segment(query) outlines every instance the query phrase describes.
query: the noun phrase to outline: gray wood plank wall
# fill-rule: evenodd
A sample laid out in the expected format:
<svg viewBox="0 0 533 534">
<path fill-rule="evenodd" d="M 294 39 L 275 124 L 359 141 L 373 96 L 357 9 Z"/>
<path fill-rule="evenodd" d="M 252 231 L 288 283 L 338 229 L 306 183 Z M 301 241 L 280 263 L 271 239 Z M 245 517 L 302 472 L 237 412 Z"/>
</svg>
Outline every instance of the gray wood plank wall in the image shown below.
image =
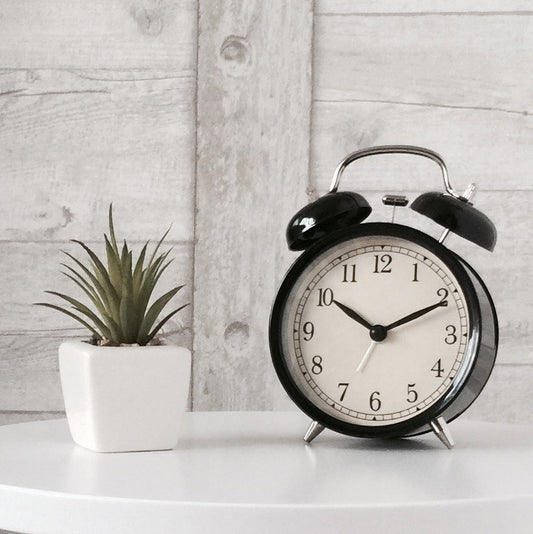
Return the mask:
<svg viewBox="0 0 533 534">
<path fill-rule="evenodd" d="M 389 143 L 418 144 L 438 150 L 448 161 L 454 186 L 460 188 L 475 180 L 481 189 L 475 203 L 495 220 L 501 238 L 493 255 L 455 238 L 448 242 L 482 273 L 494 295 L 501 319 L 501 353 L 494 375 L 471 414 L 484 419 L 533 422 L 530 405 L 533 400 L 533 312 L 530 207 L 533 197 L 531 139 L 533 25 L 530 1 L 360 1 L 324 0 L 295 2 L 156 0 L 71 1 L 4 0 L 0 18 L 0 402 L 0 424 L 60 416 L 63 409 L 56 358 L 57 345 L 65 338 L 84 335 L 68 318 L 32 306 L 45 289 L 67 290 L 59 274 L 60 249 L 75 250 L 68 240 L 78 237 L 100 247 L 108 203 L 113 200 L 119 233 L 135 243 L 158 237 L 173 223 L 169 236 L 177 261 L 166 283 L 187 283 L 183 301 L 193 304 L 168 328 L 167 336 L 194 349 L 192 410 L 293 409 L 271 369 L 267 343 L 268 314 L 277 284 L 295 256 L 285 249 L 284 228 L 293 211 L 326 190 L 335 165 L 346 153 L 366 146 Z M 367 161 L 345 175 L 345 187 L 362 191 L 376 207 L 374 219 L 387 220 L 391 215 L 378 204 L 383 192 L 408 191 L 409 196 L 441 187 L 438 173 L 429 162 L 393 157 Z M 439 230 L 407 210 L 398 214 L 401 222 L 422 227 L 434 234 Z"/>
</svg>

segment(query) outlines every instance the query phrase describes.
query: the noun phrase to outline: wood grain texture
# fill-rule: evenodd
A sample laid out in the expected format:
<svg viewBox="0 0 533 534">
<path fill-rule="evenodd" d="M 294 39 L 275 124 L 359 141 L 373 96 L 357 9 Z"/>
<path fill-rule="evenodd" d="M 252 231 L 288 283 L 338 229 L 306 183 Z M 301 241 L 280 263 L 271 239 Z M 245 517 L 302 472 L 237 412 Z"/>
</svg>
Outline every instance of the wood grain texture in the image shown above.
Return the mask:
<svg viewBox="0 0 533 534">
<path fill-rule="evenodd" d="M 59 334 L 50 332 L 45 336 L 27 333 L 21 336 L 0 336 L 0 374 L 1 378 L 0 411 L 63 411 L 64 407 L 59 377 L 57 351 L 59 344 L 65 339 Z"/>
<path fill-rule="evenodd" d="M 189 240 L 192 234 L 194 146 L 194 78 L 173 72 L 121 71 L 0 71 L 0 160 L 3 193 L 0 197 L 0 240 L 62 240 L 77 237 L 89 240 L 101 239 L 105 226 L 105 213 L 109 202 L 115 202 L 117 221 L 132 239 L 157 238 L 174 222 L 173 237 L 177 240 Z"/>
<path fill-rule="evenodd" d="M 413 106 L 389 103 L 339 101 L 335 102 L 315 102 L 313 110 L 312 165 L 312 185 L 320 191 L 328 190 L 335 166 L 346 154 L 368 146 L 391 144 L 410 144 L 428 147 L 440 153 L 446 161 L 453 187 L 461 191 L 472 181 L 478 183 L 482 190 L 532 190 L 533 184 L 530 175 L 532 165 L 531 140 L 533 136 L 533 117 L 529 115 L 518 115 L 495 111 L 444 108 L 437 106 Z M 342 185 L 347 188 L 382 191 L 395 189 L 409 191 L 442 189 L 442 180 L 438 166 L 424 158 L 402 155 L 387 155 L 362 160 L 349 167 L 343 177 Z"/>
<path fill-rule="evenodd" d="M 530 68 L 533 63 L 533 17 L 508 15 L 490 16 L 445 16 L 437 14 L 426 17 L 379 17 L 341 16 L 317 17 L 315 22 L 314 61 L 315 79 L 314 96 L 317 101 L 343 100 L 400 103 L 414 107 L 427 106 L 491 110 L 518 115 L 531 113 L 533 96 L 530 90 Z"/>
<path fill-rule="evenodd" d="M 93 0 L 89 2 L 82 0 L 70 0 L 66 3 L 61 0 L 3 0 L 0 18 L 0 67 L 21 68 L 86 68 L 129 69 L 134 68 L 167 69 L 194 74 L 194 54 L 196 22 L 196 2 L 192 0 L 171 0 L 163 2 L 156 0 Z"/>
<path fill-rule="evenodd" d="M 297 207 L 306 202 L 308 179 L 311 75 L 312 1 L 289 2 L 227 1 L 220 2 L 201 2 L 199 24 L 199 57 L 197 206 L 194 287 L 194 409 L 266 409 L 274 407 L 283 397 L 270 361 L 267 338 L 269 310 L 279 281 L 288 264 L 289 258 L 284 240 L 285 225 Z"/>
</svg>

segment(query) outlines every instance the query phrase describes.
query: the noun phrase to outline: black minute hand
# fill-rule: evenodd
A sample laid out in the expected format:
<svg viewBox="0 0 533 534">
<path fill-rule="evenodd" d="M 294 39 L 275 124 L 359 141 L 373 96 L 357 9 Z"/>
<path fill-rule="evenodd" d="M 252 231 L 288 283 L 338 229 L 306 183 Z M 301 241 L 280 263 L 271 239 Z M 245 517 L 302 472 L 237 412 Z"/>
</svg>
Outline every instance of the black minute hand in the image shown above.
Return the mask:
<svg viewBox="0 0 533 534">
<path fill-rule="evenodd" d="M 439 307 L 446 306 L 449 304 L 444 300 L 437 303 L 417 311 L 410 314 L 390 324 L 385 327 L 387 331 L 409 322 L 422 316 L 426 314 Z"/>
<path fill-rule="evenodd" d="M 347 315 L 354 320 L 369 330 L 372 330 L 372 325 L 352 309 L 337 301 L 333 299 L 333 303 L 343 311 Z"/>
</svg>

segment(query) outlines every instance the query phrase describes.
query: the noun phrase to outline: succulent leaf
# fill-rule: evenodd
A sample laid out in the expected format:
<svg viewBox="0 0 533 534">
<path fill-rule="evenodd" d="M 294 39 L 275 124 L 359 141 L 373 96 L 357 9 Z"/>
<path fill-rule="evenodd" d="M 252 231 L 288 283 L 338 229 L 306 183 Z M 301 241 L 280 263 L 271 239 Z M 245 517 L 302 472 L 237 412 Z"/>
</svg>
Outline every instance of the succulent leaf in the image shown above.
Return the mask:
<svg viewBox="0 0 533 534">
<path fill-rule="evenodd" d="M 87 266 L 70 253 L 63 251 L 65 255 L 74 262 L 75 267 L 62 263 L 65 269 L 62 273 L 79 287 L 89 300 L 94 310 L 77 299 L 64 294 L 52 291 L 46 292 L 69 303 L 76 313 L 54 304 L 44 303 L 36 303 L 66 314 L 82 324 L 92 333 L 94 338 L 107 344 L 136 343 L 143 345 L 148 344 L 167 322 L 186 305 L 172 311 L 156 324 L 158 318 L 170 301 L 183 286 L 175 287 L 157 299 L 149 306 L 152 295 L 162 275 L 173 260 L 167 260 L 172 249 L 159 253 L 161 245 L 169 232 L 169 228 L 155 246 L 148 262 L 146 260 L 149 242 L 145 243 L 135 262 L 125 239 L 119 252 L 115 234 L 112 211 L 112 205 L 109 205 L 109 237 L 104 233 L 106 260 L 106 266 L 86 243 L 78 240 L 72 240 L 82 247 L 88 256 Z"/>
<path fill-rule="evenodd" d="M 100 315 L 104 315 L 102 314 L 106 312 L 105 307 L 99 298 L 90 287 L 87 287 L 84 285 L 77 279 L 73 276 L 65 272 L 61 272 L 66 276 L 82 289 L 89 298 L 97 310 Z"/>
<path fill-rule="evenodd" d="M 146 344 L 150 342 L 161 328 L 165 325 L 167 321 L 171 318 L 177 313 L 187 306 L 189 304 L 185 304 L 170 313 L 159 322 L 153 329 L 147 337 L 143 339 L 143 343 L 138 344 Z"/>
<path fill-rule="evenodd" d="M 118 258 L 118 249 L 115 235 L 113 219 L 112 210 L 112 203 L 110 203 L 108 215 L 108 220 L 110 235 L 112 245 L 115 253 Z"/>
<path fill-rule="evenodd" d="M 118 255 L 115 251 L 107 236 L 108 235 L 104 235 L 106 248 L 107 262 L 108 270 L 110 279 L 113 286 L 116 292 L 120 295 L 121 287 L 121 278 L 122 276 L 120 259 Z"/>
<path fill-rule="evenodd" d="M 109 330 L 103 322 L 95 313 L 82 303 L 76 299 L 60 293 L 53 291 L 45 291 L 46 293 L 54 295 L 68 302 L 73 306 L 75 310 L 84 315 L 92 321 L 95 326 L 103 335 L 103 337 L 109 338 L 110 334 Z"/>
<path fill-rule="evenodd" d="M 35 303 L 35 305 L 41 306 L 48 307 L 63 313 L 73 318 L 80 323 L 85 327 L 90 330 L 95 337 L 100 340 L 102 339 L 102 335 L 98 332 L 97 332 L 96 328 L 91 325 L 75 314 L 59 306 L 53 304 L 47 303 L 41 303 Z"/>
<path fill-rule="evenodd" d="M 150 331 L 154 323 L 157 319 L 161 312 L 171 299 L 183 286 L 179 286 L 169 291 L 162 296 L 153 303 L 148 310 L 145 315 L 143 321 L 139 330 L 139 337 L 142 339 L 146 337 Z"/>
<path fill-rule="evenodd" d="M 105 306 L 107 310 L 112 311 L 112 303 L 111 303 L 108 295 L 94 274 L 76 258 L 68 252 L 63 251 L 63 253 L 73 260 L 83 271 L 88 277 L 92 283 L 93 288 L 98 294 Z"/>
</svg>

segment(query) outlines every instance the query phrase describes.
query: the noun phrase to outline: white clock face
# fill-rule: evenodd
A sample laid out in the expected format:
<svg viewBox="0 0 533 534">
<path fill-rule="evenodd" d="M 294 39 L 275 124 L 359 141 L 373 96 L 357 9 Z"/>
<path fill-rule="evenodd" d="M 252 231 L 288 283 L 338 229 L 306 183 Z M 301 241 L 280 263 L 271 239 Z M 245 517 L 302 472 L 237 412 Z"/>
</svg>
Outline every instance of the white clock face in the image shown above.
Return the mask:
<svg viewBox="0 0 533 534">
<path fill-rule="evenodd" d="M 327 250 L 306 267 L 290 291 L 283 315 L 282 347 L 288 369 L 299 390 L 320 410 L 342 421 L 365 426 L 383 426 L 410 419 L 433 405 L 447 393 L 467 367 L 466 356 L 470 329 L 466 299 L 460 285 L 448 266 L 437 256 L 423 246 L 401 238 L 388 236 L 360 236 L 339 244 Z"/>
</svg>

